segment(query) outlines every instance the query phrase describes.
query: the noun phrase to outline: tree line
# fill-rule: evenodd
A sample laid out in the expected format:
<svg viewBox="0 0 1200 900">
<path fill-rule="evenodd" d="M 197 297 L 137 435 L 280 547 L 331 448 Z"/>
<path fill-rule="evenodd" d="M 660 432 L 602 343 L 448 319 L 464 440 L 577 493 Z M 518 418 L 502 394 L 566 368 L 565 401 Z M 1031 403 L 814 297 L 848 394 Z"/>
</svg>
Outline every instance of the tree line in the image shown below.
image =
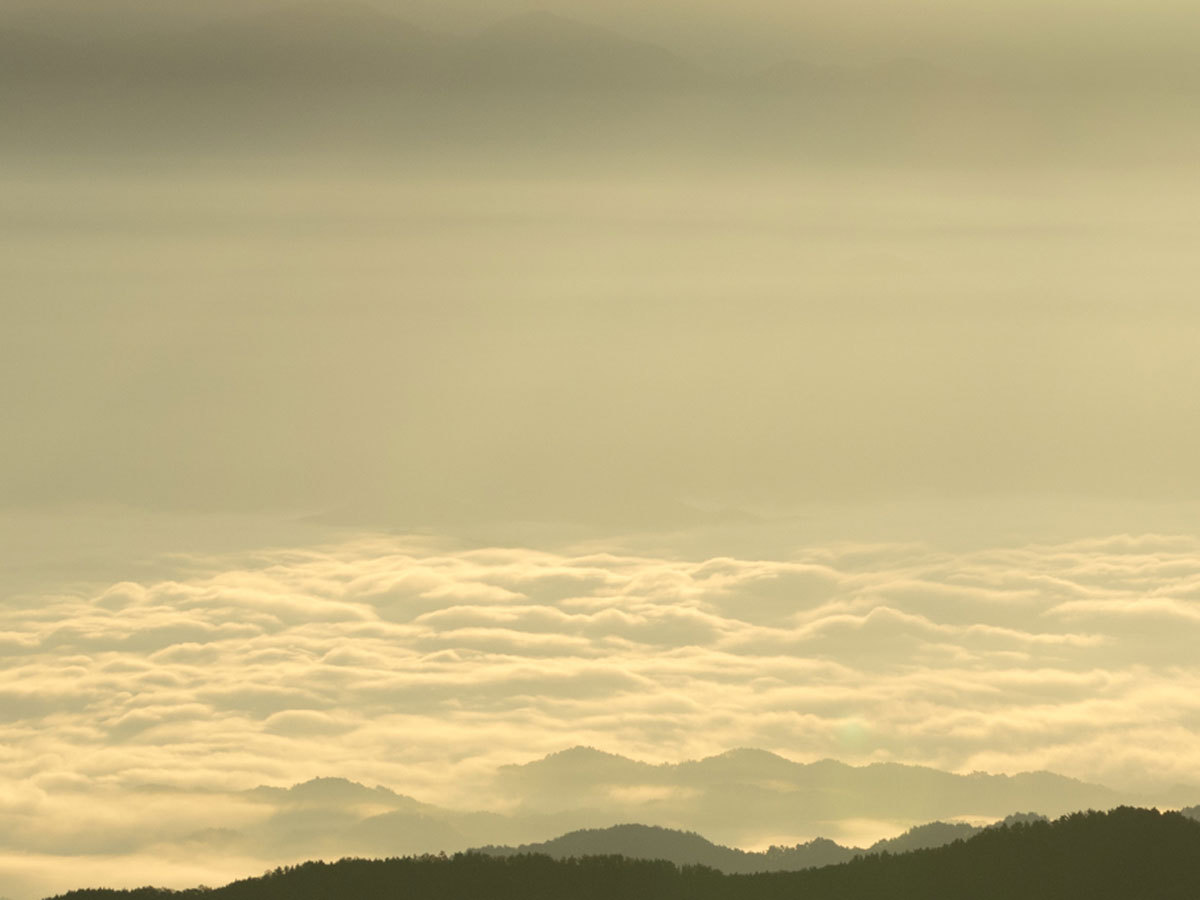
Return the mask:
<svg viewBox="0 0 1200 900">
<path fill-rule="evenodd" d="M 1177 813 L 1122 807 L 1110 812 L 1076 812 L 1055 821 L 1018 822 L 985 830 L 974 837 L 932 849 L 862 856 L 846 863 L 801 871 L 727 875 L 710 867 L 613 856 L 595 856 L 558 860 L 537 853 L 498 857 L 476 853 L 369 860 L 345 859 L 330 863 L 316 861 L 274 869 L 257 878 L 239 880 L 223 887 L 174 891 L 150 887 L 133 890 L 92 889 L 69 892 L 55 900 L 357 900 L 869 900 L 937 900 L 942 897 L 957 900 L 1195 900 L 1200 897 L 1200 823 Z"/>
</svg>

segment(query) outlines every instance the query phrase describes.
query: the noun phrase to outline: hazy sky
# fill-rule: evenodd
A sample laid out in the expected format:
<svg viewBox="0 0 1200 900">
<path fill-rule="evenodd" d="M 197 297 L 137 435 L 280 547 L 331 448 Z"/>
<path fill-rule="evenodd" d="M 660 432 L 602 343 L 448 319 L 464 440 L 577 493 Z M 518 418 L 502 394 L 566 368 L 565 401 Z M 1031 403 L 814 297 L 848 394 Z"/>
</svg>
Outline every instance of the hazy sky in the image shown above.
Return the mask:
<svg viewBox="0 0 1200 900">
<path fill-rule="evenodd" d="M 448 177 L 443 170 L 340 173 L 323 165 L 300 171 L 36 172 L 6 190 L 3 388 L 9 435 L 0 448 L 4 577 L 0 818 L 11 855 L 0 862 L 22 897 L 39 890 L 120 806 L 122 834 L 142 835 L 161 807 L 144 786 L 159 783 L 202 792 L 340 774 L 438 802 L 462 802 L 460 779 L 581 742 L 651 760 L 678 760 L 751 744 L 798 759 L 897 760 L 965 772 L 1049 769 L 1122 787 L 1162 789 L 1190 778 L 1200 760 L 1193 653 L 1200 624 L 1197 445 L 1196 186 L 1171 170 L 834 168 L 749 173 L 730 168 L 537 175 L 525 167 Z M 208 870 L 163 849 L 125 863 L 178 884 L 258 870 L 260 859 Z M 120 881 L 121 865 L 101 853 L 75 869 Z M 214 810 L 197 794 L 195 822 L 209 825 Z"/>
<path fill-rule="evenodd" d="M 1033 62 L 1060 65 L 1076 60 L 1163 62 L 1187 59 L 1200 33 L 1200 15 L 1193 4 L 1179 0 L 1089 2 L 1082 0 L 972 2 L 968 0 L 923 0 L 902 4 L 881 0 L 799 3 L 753 0 L 732 6 L 717 0 L 656 0 L 650 3 L 621 0 L 542 0 L 538 2 L 465 0 L 375 0 L 371 5 L 430 28 L 458 33 L 476 30 L 504 15 L 543 9 L 610 27 L 701 57 L 743 64 L 798 55 L 822 62 L 860 61 L 911 55 L 988 65 L 1002 61 L 1019 66 Z M 39 3 L 5 0 L 2 9 L 28 21 L 41 22 L 63 33 L 86 34 L 153 24 L 186 23 L 253 9 L 285 5 L 277 0 L 238 2 L 180 3 L 167 0 L 43 0 Z"/>
<path fill-rule="evenodd" d="M 11 185 L 4 260 L 13 291 L 7 299 L 6 408 L 17 439 L 3 446 L 0 495 L 8 504 L 127 503 L 160 510 L 255 513 L 270 508 L 368 526 L 482 528 L 492 521 L 570 522 L 606 532 L 696 524 L 712 514 L 793 514 L 805 504 L 1057 496 L 1070 503 L 1186 503 L 1198 500 L 1195 334 L 1195 186 L 1169 168 L 1155 174 L 1060 169 L 946 173 L 869 167 L 756 174 L 742 172 L 549 175 L 344 178 L 328 169 L 310 177 L 75 177 Z"/>
<path fill-rule="evenodd" d="M 1048 769 L 1125 788 L 1167 790 L 1200 764 L 1200 535 L 1199 204 L 1184 103 L 1153 108 L 1160 131 L 1142 130 L 1144 97 L 1038 106 L 880 91 L 875 105 L 836 101 L 812 121 L 782 100 L 743 115 L 744 96 L 690 109 L 669 92 L 643 110 L 630 93 L 539 106 L 518 95 L 411 120 L 393 110 L 395 133 L 352 130 L 388 108 L 316 99 L 337 126 L 288 132 L 287 103 L 255 129 L 222 103 L 239 92 L 212 91 L 173 155 L 152 142 L 158 117 L 191 110 L 166 91 L 160 107 L 112 82 L 72 109 L 18 95 L 34 149 L 0 167 L 0 892 L 26 900 L 71 870 L 145 882 L 94 835 L 145 835 L 163 801 L 148 785 L 179 787 L 184 824 L 215 825 L 208 793 L 342 775 L 440 803 L 472 803 L 470 777 L 579 743 L 662 762 L 755 745 L 798 760 L 905 761 L 962 772 Z M 738 65 L 794 56 L 842 63 L 914 55 L 980 65 L 1035 57 L 1102 77 L 1115 57 L 1150 63 L 1192 48 L 1199 16 L 1185 3 L 751 3 L 543 4 L 689 53 Z M 194 23 L 235 5 L 46 2 L 3 6 L 8 21 L 83 36 Z M 428 27 L 466 31 L 527 7 L 413 2 L 394 11 Z M 137 862 L 177 885 L 214 876 L 173 850 L 147 848 Z M 107 145 L 64 140 L 79 116 Z"/>
</svg>

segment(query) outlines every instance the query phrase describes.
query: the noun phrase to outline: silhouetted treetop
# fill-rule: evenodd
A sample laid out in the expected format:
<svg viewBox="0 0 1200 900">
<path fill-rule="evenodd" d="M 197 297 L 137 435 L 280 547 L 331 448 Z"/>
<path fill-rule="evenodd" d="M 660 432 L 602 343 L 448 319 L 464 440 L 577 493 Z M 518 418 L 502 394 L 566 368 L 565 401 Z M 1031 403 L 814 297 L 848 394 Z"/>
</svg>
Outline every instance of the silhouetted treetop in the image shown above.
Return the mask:
<svg viewBox="0 0 1200 900">
<path fill-rule="evenodd" d="M 860 856 L 847 863 L 802 871 L 727 875 L 706 866 L 677 866 L 667 861 L 635 860 L 620 856 L 592 856 L 559 860 L 533 853 L 498 857 L 478 853 L 371 860 L 345 859 L 335 863 L 309 862 L 217 888 L 173 892 L 149 887 L 131 891 L 83 890 L 60 896 L 62 900 L 175 900 L 203 896 L 205 900 L 564 900 L 835 900 L 965 898 L 972 900 L 1194 900 L 1200 896 L 1200 823 L 1179 813 L 1123 807 L 1107 812 L 1077 812 L 1052 822 L 1016 820 L 938 848 Z"/>
</svg>

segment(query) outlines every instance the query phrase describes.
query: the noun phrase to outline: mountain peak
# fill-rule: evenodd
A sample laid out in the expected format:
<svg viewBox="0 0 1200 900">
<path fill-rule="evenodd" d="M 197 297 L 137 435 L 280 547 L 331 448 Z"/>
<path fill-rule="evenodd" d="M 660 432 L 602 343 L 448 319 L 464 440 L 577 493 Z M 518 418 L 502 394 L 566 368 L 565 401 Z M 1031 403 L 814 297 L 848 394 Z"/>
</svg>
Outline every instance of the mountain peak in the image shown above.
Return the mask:
<svg viewBox="0 0 1200 900">
<path fill-rule="evenodd" d="M 646 764 L 620 755 L 603 751 L 589 746 L 577 745 L 548 755 L 539 760 L 526 764 L 526 766 L 557 769 L 588 769 L 601 768 L 608 769 L 645 766 Z"/>
<path fill-rule="evenodd" d="M 569 748 L 549 754 L 542 761 L 555 760 L 569 762 L 602 760 L 616 760 L 631 761 L 624 757 L 586 745 L 576 745 Z"/>
<path fill-rule="evenodd" d="M 262 787 L 254 789 L 251 793 L 286 804 L 313 805 L 334 805 L 362 803 L 394 805 L 416 803 L 411 799 L 382 786 L 370 787 L 343 777 L 315 777 L 304 782 L 295 784 L 288 788 Z"/>
<path fill-rule="evenodd" d="M 738 747 L 726 751 L 712 758 L 752 762 L 781 761 L 789 761 L 772 752 L 756 748 Z"/>
<path fill-rule="evenodd" d="M 293 785 L 288 791 L 294 795 L 299 796 L 334 796 L 361 795 L 365 792 L 374 793 L 392 793 L 385 788 L 369 788 L 362 784 L 342 777 L 316 777 L 304 782 Z"/>
<path fill-rule="evenodd" d="M 753 748 L 740 747 L 731 749 L 717 755 L 700 760 L 700 764 L 711 765 L 732 765 L 740 768 L 747 767 L 760 767 L 764 770 L 776 769 L 781 767 L 794 768 L 797 763 L 770 751 Z"/>
</svg>

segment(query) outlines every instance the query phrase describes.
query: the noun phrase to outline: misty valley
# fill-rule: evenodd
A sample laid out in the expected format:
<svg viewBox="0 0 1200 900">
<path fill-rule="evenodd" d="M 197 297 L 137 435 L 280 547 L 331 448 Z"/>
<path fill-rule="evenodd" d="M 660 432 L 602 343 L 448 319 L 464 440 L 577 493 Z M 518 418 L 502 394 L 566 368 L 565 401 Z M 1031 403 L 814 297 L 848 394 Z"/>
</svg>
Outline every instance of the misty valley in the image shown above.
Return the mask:
<svg viewBox="0 0 1200 900">
<path fill-rule="evenodd" d="M 1190 897 L 1200 884 L 1200 806 L 1167 813 L 1121 805 L 1108 812 L 1072 811 L 1052 821 L 1035 813 L 1014 814 L 986 825 L 932 821 L 859 849 L 825 839 L 749 852 L 712 843 L 693 831 L 633 824 L 577 830 L 541 843 L 460 849 L 473 835 L 545 833 L 567 822 L 602 821 L 637 815 L 664 821 L 691 821 L 745 839 L 759 829 L 820 828 L 813 816 L 893 817 L 936 808 L 947 813 L 990 810 L 1025 802 L 1056 810 L 1087 802 L 1112 803 L 1118 795 L 1104 788 L 1044 773 L 1015 776 L 960 776 L 908 766 L 850 767 L 828 761 L 803 766 L 760 751 L 735 751 L 708 759 L 654 767 L 587 748 L 576 748 L 535 762 L 498 771 L 496 787 L 517 792 L 516 811 L 504 814 L 439 809 L 377 787 L 372 789 L 341 779 L 318 779 L 286 790 L 258 788 L 246 796 L 271 812 L 250 830 L 214 829 L 186 836 L 177 850 L 194 857 L 212 854 L 245 858 L 311 854 L 331 861 L 292 864 L 217 888 L 70 891 L 68 898 L 212 896 L 218 898 L 422 898 L 589 897 L 864 897 L 954 897 L 969 893 L 985 897 Z"/>
<path fill-rule="evenodd" d="M 581 747 L 496 772 L 488 794 L 508 794 L 507 813 L 439 808 L 387 790 L 331 777 L 284 789 L 260 787 L 238 796 L 206 800 L 226 818 L 249 818 L 245 824 L 186 833 L 186 822 L 148 833 L 141 848 L 115 835 L 113 844 L 90 851 L 128 854 L 127 879 L 137 877 L 138 854 L 181 855 L 194 860 L 308 858 L 218 887 L 72 890 L 60 896 L 75 898 L 196 896 L 317 898 L 570 896 L 789 897 L 959 896 L 965 891 L 996 897 L 1188 897 L 1200 881 L 1200 805 L 1167 813 L 1115 803 L 1128 798 L 1105 788 L 1046 773 L 1013 776 L 955 775 L 919 767 L 879 765 L 857 768 L 829 761 L 801 765 L 762 751 L 741 750 L 702 760 L 655 766 Z M 920 814 L 940 814 L 950 821 L 930 821 L 864 847 L 845 846 L 824 838 L 748 851 L 714 843 L 682 825 L 687 822 L 745 844 L 757 835 L 837 827 L 835 816 L 883 824 Z M 476 843 L 486 836 L 549 834 L 563 827 L 634 818 L 679 826 L 628 824 L 581 828 L 551 839 L 514 846 Z M 1020 804 L 1056 812 L 1090 805 L 1052 820 L 1038 813 L 1017 813 L 981 825 L 982 814 Z M 180 794 L 174 802 L 184 809 L 197 800 Z"/>
</svg>

